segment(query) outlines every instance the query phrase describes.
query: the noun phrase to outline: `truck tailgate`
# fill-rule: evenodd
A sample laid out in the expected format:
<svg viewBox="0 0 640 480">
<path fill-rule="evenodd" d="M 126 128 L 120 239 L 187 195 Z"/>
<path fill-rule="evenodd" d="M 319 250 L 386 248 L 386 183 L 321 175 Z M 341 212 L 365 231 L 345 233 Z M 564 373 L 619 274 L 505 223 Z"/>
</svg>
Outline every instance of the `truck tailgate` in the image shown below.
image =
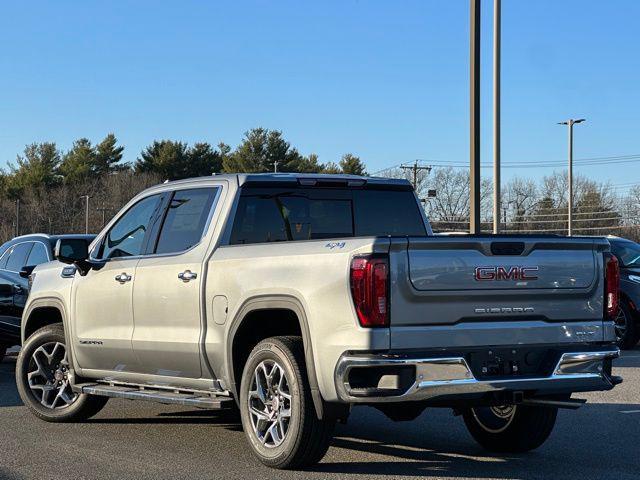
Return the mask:
<svg viewBox="0 0 640 480">
<path fill-rule="evenodd" d="M 417 237 L 393 240 L 390 252 L 392 278 L 391 287 L 391 328 L 425 326 L 452 326 L 467 322 L 561 322 L 602 320 L 604 287 L 601 279 L 603 275 L 602 251 L 608 249 L 608 242 L 602 238 L 526 237 L 498 236 L 465 236 L 461 237 Z"/>
</svg>

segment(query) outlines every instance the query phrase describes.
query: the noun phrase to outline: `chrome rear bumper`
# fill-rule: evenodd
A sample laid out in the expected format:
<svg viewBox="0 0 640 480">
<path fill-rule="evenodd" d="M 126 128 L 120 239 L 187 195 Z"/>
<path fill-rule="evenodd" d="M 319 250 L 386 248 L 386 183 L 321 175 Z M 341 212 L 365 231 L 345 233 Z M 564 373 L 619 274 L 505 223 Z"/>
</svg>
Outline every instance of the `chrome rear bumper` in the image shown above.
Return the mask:
<svg viewBox="0 0 640 480">
<path fill-rule="evenodd" d="M 505 378 L 481 380 L 475 378 L 465 358 L 456 356 L 440 358 L 412 358 L 396 355 L 366 355 L 344 354 L 340 359 L 335 371 L 335 382 L 339 398 L 344 402 L 357 403 L 396 402 L 427 400 L 445 400 L 449 398 L 460 398 L 504 391 L 534 391 L 538 394 L 544 394 L 607 390 L 611 389 L 615 384 L 605 370 L 604 361 L 619 357 L 620 351 L 616 348 L 608 348 L 601 351 L 579 352 L 568 352 L 562 354 L 551 374 L 545 377 L 524 377 L 512 376 Z M 410 387 L 397 390 L 386 391 L 382 388 L 353 388 L 349 381 L 351 370 L 357 368 L 403 367 L 415 367 L 415 379 Z"/>
</svg>

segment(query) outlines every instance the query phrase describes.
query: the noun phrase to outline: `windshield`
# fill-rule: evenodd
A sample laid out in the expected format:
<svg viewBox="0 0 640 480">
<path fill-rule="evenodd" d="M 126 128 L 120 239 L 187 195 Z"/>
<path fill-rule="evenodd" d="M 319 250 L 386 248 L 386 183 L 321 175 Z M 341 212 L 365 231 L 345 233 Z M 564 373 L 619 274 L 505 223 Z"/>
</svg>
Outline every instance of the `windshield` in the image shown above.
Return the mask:
<svg viewBox="0 0 640 480">
<path fill-rule="evenodd" d="M 640 245 L 632 242 L 625 242 L 623 243 L 612 243 L 612 251 L 618 258 L 622 266 L 629 267 L 640 267 Z"/>
</svg>

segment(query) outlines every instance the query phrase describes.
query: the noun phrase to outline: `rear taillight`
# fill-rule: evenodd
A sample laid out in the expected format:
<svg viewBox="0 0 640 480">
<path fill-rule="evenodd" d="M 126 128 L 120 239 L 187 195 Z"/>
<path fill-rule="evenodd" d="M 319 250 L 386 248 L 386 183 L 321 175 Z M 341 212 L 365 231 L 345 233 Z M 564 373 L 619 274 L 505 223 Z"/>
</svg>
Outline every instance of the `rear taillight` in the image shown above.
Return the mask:
<svg viewBox="0 0 640 480">
<path fill-rule="evenodd" d="M 368 256 L 353 257 L 350 272 L 351 293 L 361 327 L 387 327 L 389 323 L 388 276 L 388 261 L 386 257 Z"/>
<path fill-rule="evenodd" d="M 618 259 L 614 255 L 610 254 L 605 254 L 605 310 L 606 314 L 609 319 L 614 319 L 617 314 L 619 303 L 619 284 L 620 280 Z"/>
</svg>

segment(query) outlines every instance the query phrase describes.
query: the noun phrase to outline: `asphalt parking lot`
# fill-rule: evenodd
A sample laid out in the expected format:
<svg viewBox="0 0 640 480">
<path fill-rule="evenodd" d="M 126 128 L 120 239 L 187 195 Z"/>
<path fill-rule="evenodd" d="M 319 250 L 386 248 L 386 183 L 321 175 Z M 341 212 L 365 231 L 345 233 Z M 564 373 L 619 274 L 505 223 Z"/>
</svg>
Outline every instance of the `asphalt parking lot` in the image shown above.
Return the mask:
<svg viewBox="0 0 640 480">
<path fill-rule="evenodd" d="M 561 411 L 554 433 L 543 447 L 528 455 L 498 456 L 487 454 L 474 443 L 459 418 L 454 417 L 449 410 L 429 409 L 415 422 L 392 423 L 374 409 L 363 407 L 354 409 L 347 425 L 338 426 L 332 446 L 322 463 L 309 472 L 278 472 L 263 467 L 250 456 L 242 431 L 235 419 L 227 414 L 113 399 L 97 417 L 84 424 L 46 424 L 28 413 L 18 397 L 14 379 L 15 358 L 6 358 L 0 366 L 0 479 L 83 479 L 246 478 L 256 479 L 319 478 L 434 478 L 528 479 L 532 478 L 621 479 L 640 479 L 640 349 L 624 353 L 616 364 L 615 373 L 624 377 L 625 382 L 611 392 L 586 394 L 589 403 L 577 411 Z"/>
</svg>

